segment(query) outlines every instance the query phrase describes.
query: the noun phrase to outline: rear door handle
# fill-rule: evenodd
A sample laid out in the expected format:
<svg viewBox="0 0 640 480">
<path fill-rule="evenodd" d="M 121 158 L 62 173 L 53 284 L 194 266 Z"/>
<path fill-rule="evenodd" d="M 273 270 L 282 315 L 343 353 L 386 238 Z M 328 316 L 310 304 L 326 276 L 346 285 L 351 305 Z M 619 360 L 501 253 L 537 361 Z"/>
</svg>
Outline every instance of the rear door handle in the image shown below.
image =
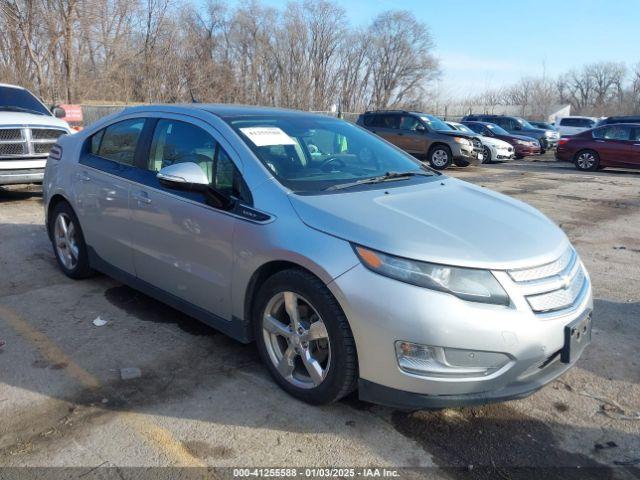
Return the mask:
<svg viewBox="0 0 640 480">
<path fill-rule="evenodd" d="M 132 195 L 134 199 L 134 200 L 138 201 L 139 204 L 151 204 L 152 202 L 147 193 L 143 191 L 138 191 L 140 192 L 137 192 Z"/>
</svg>

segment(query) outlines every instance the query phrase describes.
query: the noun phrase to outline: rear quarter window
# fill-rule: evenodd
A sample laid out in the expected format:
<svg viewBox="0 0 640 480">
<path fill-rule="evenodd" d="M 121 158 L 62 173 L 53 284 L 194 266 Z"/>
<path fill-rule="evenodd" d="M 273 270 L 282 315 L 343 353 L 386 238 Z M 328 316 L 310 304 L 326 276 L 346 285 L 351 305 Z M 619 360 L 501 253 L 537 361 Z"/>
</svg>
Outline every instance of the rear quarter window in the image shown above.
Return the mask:
<svg viewBox="0 0 640 480">
<path fill-rule="evenodd" d="M 97 154 L 99 156 L 125 165 L 134 166 L 136 147 L 145 122 L 145 119 L 132 119 L 113 124 L 105 128 L 99 145 Z"/>
</svg>

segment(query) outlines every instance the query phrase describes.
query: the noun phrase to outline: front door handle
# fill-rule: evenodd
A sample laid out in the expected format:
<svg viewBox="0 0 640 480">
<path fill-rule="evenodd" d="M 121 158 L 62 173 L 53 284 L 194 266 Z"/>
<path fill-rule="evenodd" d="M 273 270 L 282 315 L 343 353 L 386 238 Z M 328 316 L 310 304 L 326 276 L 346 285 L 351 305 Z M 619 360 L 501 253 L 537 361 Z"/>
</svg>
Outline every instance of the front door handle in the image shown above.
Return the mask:
<svg viewBox="0 0 640 480">
<path fill-rule="evenodd" d="M 80 172 L 76 174 L 76 178 L 80 181 L 83 182 L 87 182 L 91 181 L 91 177 L 85 172 Z"/>
<path fill-rule="evenodd" d="M 605 143 L 605 141 L 603 140 L 595 140 L 596 143 Z"/>
<path fill-rule="evenodd" d="M 139 204 L 151 204 L 152 202 L 147 193 L 143 191 L 138 191 L 140 192 L 137 192 L 132 195 L 134 199 L 134 200 L 138 201 Z"/>
</svg>

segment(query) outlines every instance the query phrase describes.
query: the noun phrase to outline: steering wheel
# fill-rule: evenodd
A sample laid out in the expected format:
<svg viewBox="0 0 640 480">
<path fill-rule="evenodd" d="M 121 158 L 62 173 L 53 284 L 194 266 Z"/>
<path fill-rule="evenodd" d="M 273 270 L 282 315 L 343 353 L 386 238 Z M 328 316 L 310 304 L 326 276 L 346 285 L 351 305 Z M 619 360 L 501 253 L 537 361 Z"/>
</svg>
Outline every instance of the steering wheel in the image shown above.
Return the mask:
<svg viewBox="0 0 640 480">
<path fill-rule="evenodd" d="M 329 172 L 333 170 L 331 166 L 334 162 L 339 168 L 343 168 L 346 167 L 346 163 L 341 158 L 334 156 L 333 156 L 324 160 L 320 166 L 320 170 L 324 172 Z"/>
</svg>

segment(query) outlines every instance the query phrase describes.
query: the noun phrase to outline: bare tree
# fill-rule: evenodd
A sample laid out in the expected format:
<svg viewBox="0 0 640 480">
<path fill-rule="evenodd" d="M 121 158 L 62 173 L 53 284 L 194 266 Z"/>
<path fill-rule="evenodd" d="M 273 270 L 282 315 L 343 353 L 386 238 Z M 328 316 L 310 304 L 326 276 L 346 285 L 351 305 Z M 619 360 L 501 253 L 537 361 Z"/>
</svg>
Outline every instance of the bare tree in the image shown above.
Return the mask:
<svg viewBox="0 0 640 480">
<path fill-rule="evenodd" d="M 373 22 L 369 30 L 371 46 L 367 53 L 371 69 L 372 88 L 371 105 L 375 107 L 384 107 L 400 105 L 409 98 L 418 96 L 428 83 L 439 75 L 438 62 L 432 55 L 433 43 L 430 33 L 425 25 L 417 21 L 409 11 L 391 11 L 380 14 Z"/>
</svg>

